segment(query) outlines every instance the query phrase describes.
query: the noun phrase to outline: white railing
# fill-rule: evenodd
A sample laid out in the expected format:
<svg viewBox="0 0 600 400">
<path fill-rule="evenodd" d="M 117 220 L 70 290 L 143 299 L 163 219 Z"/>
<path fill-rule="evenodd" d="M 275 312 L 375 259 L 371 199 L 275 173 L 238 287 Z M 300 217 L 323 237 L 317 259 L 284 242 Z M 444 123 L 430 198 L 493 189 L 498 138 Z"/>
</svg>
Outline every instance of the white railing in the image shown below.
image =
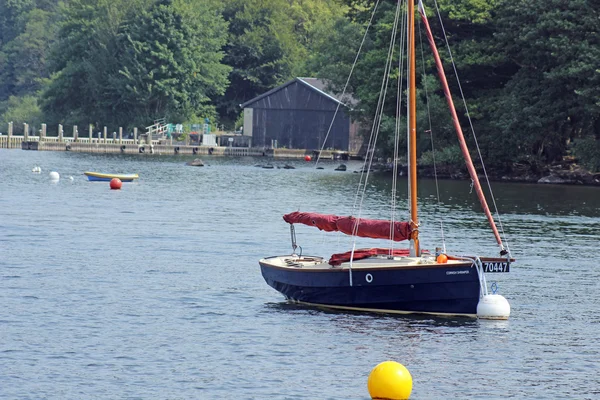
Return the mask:
<svg viewBox="0 0 600 400">
<path fill-rule="evenodd" d="M 110 144 L 114 144 L 135 145 L 136 141 L 134 139 L 130 139 L 106 138 L 108 139 L 100 138 L 78 137 L 76 141 L 74 137 L 63 137 L 61 141 L 59 137 L 53 136 L 47 136 L 40 139 L 40 136 L 27 136 L 27 142 L 38 142 L 57 143 L 61 142 L 66 143 L 72 143 L 99 144 L 103 143 Z M 10 136 L 4 135 L 0 135 L 0 143 L 5 143 L 10 139 L 10 143 L 18 144 L 20 146 L 21 142 L 25 141 L 25 136 L 21 135 L 12 135 Z M 153 140 L 151 144 L 158 144 L 159 140 Z M 138 138 L 139 144 L 145 144 L 145 142 Z"/>
<path fill-rule="evenodd" d="M 167 132 L 168 126 L 161 120 L 150 126 L 146 127 L 146 134 L 149 135 L 163 135 Z"/>
</svg>

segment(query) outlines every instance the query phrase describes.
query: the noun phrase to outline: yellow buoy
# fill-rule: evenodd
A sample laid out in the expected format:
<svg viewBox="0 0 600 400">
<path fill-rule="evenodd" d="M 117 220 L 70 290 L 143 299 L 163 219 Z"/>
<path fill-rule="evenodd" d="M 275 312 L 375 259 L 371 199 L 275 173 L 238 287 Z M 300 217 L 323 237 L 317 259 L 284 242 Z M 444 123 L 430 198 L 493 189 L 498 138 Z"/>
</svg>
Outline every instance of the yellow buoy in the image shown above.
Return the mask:
<svg viewBox="0 0 600 400">
<path fill-rule="evenodd" d="M 386 361 L 377 365 L 371 372 L 368 379 L 368 387 L 369 393 L 372 399 L 385 400 L 403 400 L 409 398 L 412 390 L 412 377 L 409 371 L 400 363 L 393 361 Z"/>
</svg>

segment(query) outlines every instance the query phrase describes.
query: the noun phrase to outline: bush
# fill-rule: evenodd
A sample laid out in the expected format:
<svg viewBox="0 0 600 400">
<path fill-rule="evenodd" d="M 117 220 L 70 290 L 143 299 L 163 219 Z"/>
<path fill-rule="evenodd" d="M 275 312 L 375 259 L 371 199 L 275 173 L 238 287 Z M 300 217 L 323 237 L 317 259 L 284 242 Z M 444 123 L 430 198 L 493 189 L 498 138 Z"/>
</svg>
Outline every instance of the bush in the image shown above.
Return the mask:
<svg viewBox="0 0 600 400">
<path fill-rule="evenodd" d="M 449 146 L 435 152 L 435 161 L 436 165 L 463 166 L 464 164 L 464 159 L 461 151 L 459 145 L 452 145 L 454 146 Z M 432 166 L 434 163 L 434 156 L 433 151 L 429 150 L 422 154 L 419 161 L 419 165 L 428 166 Z"/>
<path fill-rule="evenodd" d="M 600 140 L 598 140 L 593 137 L 585 137 L 587 138 L 577 139 L 573 142 L 572 153 L 581 165 L 593 172 L 600 172 Z"/>
<path fill-rule="evenodd" d="M 12 95 L 3 107 L 4 113 L 0 115 L 0 123 L 3 128 L 7 123 L 12 121 L 17 132 L 23 125 L 23 123 L 28 123 L 32 127 L 39 127 L 43 121 L 42 120 L 42 113 L 38 105 L 36 98 L 32 96 L 16 97 Z"/>
</svg>

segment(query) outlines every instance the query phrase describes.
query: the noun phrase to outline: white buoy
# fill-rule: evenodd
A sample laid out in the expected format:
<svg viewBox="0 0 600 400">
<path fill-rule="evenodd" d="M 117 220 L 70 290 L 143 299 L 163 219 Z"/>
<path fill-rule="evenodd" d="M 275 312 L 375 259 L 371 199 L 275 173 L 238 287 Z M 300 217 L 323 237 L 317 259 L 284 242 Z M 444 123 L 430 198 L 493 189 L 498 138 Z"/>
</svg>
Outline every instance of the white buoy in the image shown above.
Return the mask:
<svg viewBox="0 0 600 400">
<path fill-rule="evenodd" d="M 477 317 L 481 319 L 506 320 L 510 317 L 510 305 L 507 300 L 503 296 L 496 294 L 489 294 L 483 296 L 480 300 L 477 306 Z"/>
<path fill-rule="evenodd" d="M 71 176 L 70 175 L 68 179 L 71 181 L 72 181 L 75 179 Z"/>
<path fill-rule="evenodd" d="M 58 172 L 53 171 L 49 173 L 49 177 L 51 181 L 55 182 L 59 181 L 60 177 Z"/>
</svg>

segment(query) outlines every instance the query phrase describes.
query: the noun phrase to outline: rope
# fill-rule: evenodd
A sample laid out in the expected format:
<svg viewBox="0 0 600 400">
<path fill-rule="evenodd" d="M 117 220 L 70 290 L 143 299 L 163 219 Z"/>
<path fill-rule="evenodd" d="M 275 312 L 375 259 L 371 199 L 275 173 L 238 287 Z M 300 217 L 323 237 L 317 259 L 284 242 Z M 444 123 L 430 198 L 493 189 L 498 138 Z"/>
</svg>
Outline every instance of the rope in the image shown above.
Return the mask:
<svg viewBox="0 0 600 400">
<path fill-rule="evenodd" d="M 456 257 L 457 260 L 471 261 L 473 266 L 475 266 L 478 276 L 480 283 L 480 297 L 488 295 L 487 283 L 482 263 L 482 262 L 479 256 L 473 257 L 469 257 L 464 256 L 460 257 Z"/>
<path fill-rule="evenodd" d="M 347 89 L 351 77 L 366 39 L 369 29 L 371 26 L 380 0 L 377 0 L 373 12 L 371 16 L 355 58 L 348 77 L 345 84 L 340 98 L 343 99 Z M 318 165 L 322 151 L 323 151 L 330 133 L 341 104 L 341 101 L 337 103 L 337 105 L 333 117 L 326 134 L 316 160 L 315 169 Z"/>
<path fill-rule="evenodd" d="M 440 220 L 440 229 L 443 253 L 446 253 L 446 248 L 444 230 L 444 223 L 443 214 L 439 210 L 441 203 L 436 161 L 434 144 L 432 123 L 430 109 L 427 80 L 427 75 L 425 71 L 424 54 L 421 27 L 421 22 L 419 19 L 419 37 L 422 59 L 423 81 L 426 99 L 426 105 L 430 137 L 434 171 L 434 176 L 437 200 L 436 215 Z"/>
<path fill-rule="evenodd" d="M 391 213 L 390 236 L 389 256 L 392 256 L 395 244 L 394 239 L 394 233 L 395 212 L 397 205 L 397 190 L 399 154 L 399 147 L 401 111 L 402 95 L 401 97 L 402 89 L 404 67 L 402 67 L 406 41 L 405 39 L 407 32 L 406 26 L 408 22 L 407 18 L 403 18 L 401 28 L 400 48 L 399 53 L 398 68 L 399 74 L 397 87 L 396 118 L 394 137 L 394 148 L 393 169 L 392 190 Z"/>
<path fill-rule="evenodd" d="M 466 102 L 464 94 L 452 53 L 450 48 L 449 43 L 438 6 L 437 0 L 434 0 L 434 2 L 446 45 L 455 75 L 463 104 L 465 108 L 466 114 L 474 140 L 479 157 L 494 207 L 499 226 L 509 255 L 510 255 L 510 251 L 508 243 L 495 199 L 484 163 L 480 148 L 477 139 L 474 128 Z"/>
<path fill-rule="evenodd" d="M 374 118 L 374 121 L 369 140 L 367 151 L 367 156 L 361 174 L 360 181 L 353 208 L 356 209 L 356 204 L 358 201 L 358 212 L 355 224 L 353 228 L 352 237 L 352 249 L 351 253 L 350 270 L 352 267 L 352 261 L 356 246 L 357 232 L 362 213 L 362 207 L 366 193 L 366 187 L 371 169 L 374 156 L 374 149 L 380 130 L 383 113 L 384 103 L 387 92 L 395 45 L 395 41 L 397 30 L 400 11 L 400 2 L 398 1 L 395 16 L 394 23 L 392 30 L 390 43 L 380 91 L 380 94 Z M 365 173 L 365 167 L 368 163 L 368 166 Z M 362 182 L 364 175 L 364 184 Z"/>
</svg>

